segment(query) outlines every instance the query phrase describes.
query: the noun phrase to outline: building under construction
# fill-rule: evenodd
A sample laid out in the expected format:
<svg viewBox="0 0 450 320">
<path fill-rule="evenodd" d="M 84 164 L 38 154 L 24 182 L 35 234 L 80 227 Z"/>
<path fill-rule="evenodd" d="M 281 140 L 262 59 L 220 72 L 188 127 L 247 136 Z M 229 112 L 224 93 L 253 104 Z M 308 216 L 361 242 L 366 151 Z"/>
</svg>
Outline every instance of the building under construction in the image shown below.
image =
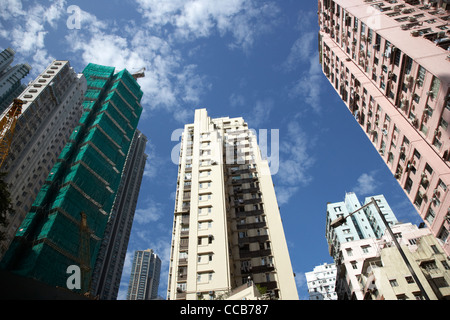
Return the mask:
<svg viewBox="0 0 450 320">
<path fill-rule="evenodd" d="M 140 100 L 143 94 L 134 77 L 126 69 L 116 73 L 114 68 L 90 64 L 83 71 L 87 84 L 81 119 L 64 147 L 26 217 L 20 226 L 10 247 L 1 263 L 1 267 L 20 275 L 36 279 L 54 286 L 65 287 L 70 275 L 67 271 L 68 266 L 75 265 L 81 268 L 81 293 L 89 292 L 91 277 L 104 233 L 116 196 L 129 149 L 142 111 Z"/>
</svg>

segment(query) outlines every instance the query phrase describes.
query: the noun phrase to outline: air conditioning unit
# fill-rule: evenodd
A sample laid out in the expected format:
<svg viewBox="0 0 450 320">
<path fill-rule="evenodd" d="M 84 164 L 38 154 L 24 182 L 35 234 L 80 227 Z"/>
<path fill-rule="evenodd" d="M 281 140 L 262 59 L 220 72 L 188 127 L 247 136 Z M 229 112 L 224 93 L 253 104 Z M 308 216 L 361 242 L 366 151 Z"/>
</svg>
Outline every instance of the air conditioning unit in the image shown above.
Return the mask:
<svg viewBox="0 0 450 320">
<path fill-rule="evenodd" d="M 439 199 L 440 195 L 439 191 L 437 188 L 433 190 L 433 196 L 438 197 Z"/>
<path fill-rule="evenodd" d="M 441 136 L 441 131 L 438 129 L 436 129 L 434 133 L 434 135 L 438 138 L 442 137 Z"/>
</svg>

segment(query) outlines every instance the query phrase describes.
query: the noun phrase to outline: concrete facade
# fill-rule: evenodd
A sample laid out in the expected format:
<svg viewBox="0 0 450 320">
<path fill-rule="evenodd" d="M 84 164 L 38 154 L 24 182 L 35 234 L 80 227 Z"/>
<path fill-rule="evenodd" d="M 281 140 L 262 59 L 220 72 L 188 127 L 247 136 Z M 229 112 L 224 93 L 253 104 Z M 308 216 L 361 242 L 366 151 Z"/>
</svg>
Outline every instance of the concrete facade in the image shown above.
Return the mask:
<svg viewBox="0 0 450 320">
<path fill-rule="evenodd" d="M 379 195 L 365 198 L 365 202 L 362 206 L 353 191 L 345 194 L 345 201 L 327 204 L 326 235 L 329 247 L 329 253 L 337 264 L 340 264 L 342 257 L 342 252 L 341 247 L 343 243 L 370 238 L 379 238 L 385 233 L 385 226 L 380 217 L 377 211 L 373 205 L 364 208 L 349 218 L 345 224 L 334 229 L 330 225 L 332 221 L 340 217 L 345 217 L 370 202 L 372 197 L 375 199 L 387 221 L 391 225 L 397 224 L 397 219 L 383 195 Z"/>
<path fill-rule="evenodd" d="M 14 59 L 15 52 L 12 48 L 8 48 L 0 52 L 0 114 L 12 103 L 13 99 L 17 97 L 26 87 L 26 85 L 21 84 L 21 80 L 30 72 L 31 66 L 27 63 L 10 66 Z"/>
<path fill-rule="evenodd" d="M 211 119 L 204 108 L 195 111 L 195 122 L 185 126 L 180 146 L 179 167 L 167 297 L 172 300 L 179 299 L 214 299 L 229 293 L 247 282 L 252 281 L 257 287 L 264 288 L 275 298 L 297 300 L 298 296 L 288 250 L 269 168 L 267 160 L 262 160 L 255 135 L 242 118 L 221 118 Z"/>
<path fill-rule="evenodd" d="M 161 261 L 159 257 L 154 253 L 152 249 L 148 249 L 146 250 L 139 250 L 135 251 L 129 284 L 127 295 L 127 300 L 151 300 L 157 298 L 160 277 Z"/>
<path fill-rule="evenodd" d="M 337 300 L 337 293 L 335 292 L 336 274 L 337 271 L 335 263 L 325 263 L 315 267 L 313 271 L 305 273 L 305 275 L 307 282 L 309 296 L 309 300 Z"/>
<path fill-rule="evenodd" d="M 338 267 L 338 274 L 336 288 L 339 300 L 368 300 L 372 299 L 385 300 L 423 300 L 424 296 L 389 235 L 387 234 L 379 239 L 373 238 L 349 242 L 342 245 L 343 258 L 342 262 Z M 396 225 L 391 228 L 395 236 L 426 293 L 431 300 L 450 299 L 449 275 L 450 277 L 449 260 L 436 239 L 428 228 L 418 228 L 410 223 Z"/>
<path fill-rule="evenodd" d="M 94 296 L 98 296 L 101 300 L 113 300 L 117 299 L 125 259 L 132 227 L 141 184 L 147 157 L 145 150 L 147 141 L 147 137 L 138 130 L 136 130 L 127 157 L 125 166 L 123 170 L 120 184 L 102 241 L 92 278 L 92 285 L 94 292 Z"/>
<path fill-rule="evenodd" d="M 8 172 L 5 180 L 9 185 L 12 203 L 15 213 L 8 218 L 8 223 L 5 229 L 6 240 L 1 243 L 0 250 L 0 258 L 5 253 L 23 219 L 24 219 L 41 187 L 73 130 L 78 123 L 82 112 L 82 104 L 87 86 L 85 77 L 75 72 L 68 61 L 55 60 L 33 81 L 27 87 L 18 98 L 24 101 L 21 115 L 18 119 L 10 151 L 2 169 Z"/>
</svg>

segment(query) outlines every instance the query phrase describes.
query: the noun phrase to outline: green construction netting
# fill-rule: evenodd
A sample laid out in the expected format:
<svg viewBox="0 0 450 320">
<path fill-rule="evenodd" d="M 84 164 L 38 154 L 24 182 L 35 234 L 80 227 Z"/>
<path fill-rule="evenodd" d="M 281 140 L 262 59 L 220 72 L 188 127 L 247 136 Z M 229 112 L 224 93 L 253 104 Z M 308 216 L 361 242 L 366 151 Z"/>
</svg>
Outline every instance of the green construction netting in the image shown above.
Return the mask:
<svg viewBox="0 0 450 320">
<path fill-rule="evenodd" d="M 109 67 L 100 65 L 92 64 L 94 63 L 89 63 L 83 71 L 83 73 L 89 82 L 95 79 L 99 79 L 101 78 L 108 79 L 112 77 L 114 73 L 115 69 L 114 67 Z"/>
<path fill-rule="evenodd" d="M 123 70 L 114 75 L 115 80 L 122 80 L 129 90 L 133 92 L 133 93 L 139 101 L 143 97 L 143 93 L 139 85 L 131 75 L 126 69 Z"/>
<path fill-rule="evenodd" d="M 126 109 L 125 112 L 129 112 L 134 111 L 136 115 L 138 118 L 142 109 L 142 108 L 136 99 L 119 80 L 118 82 L 114 83 L 112 87 L 105 100 L 112 99 L 114 96 L 115 100 L 113 102 L 117 105 L 122 105 Z M 127 104 L 123 104 L 124 100 Z M 131 115 L 127 117 L 131 119 Z M 119 94 L 115 93 L 119 91 Z"/>
<path fill-rule="evenodd" d="M 101 93 L 101 91 L 97 89 L 87 89 L 85 93 L 85 98 L 92 100 L 97 100 L 99 97 Z"/>
<path fill-rule="evenodd" d="M 123 115 L 123 117 L 115 110 L 120 117 L 121 118 L 125 117 L 130 123 L 132 127 L 134 127 L 139 118 L 139 110 L 141 109 L 137 108 L 137 107 L 133 109 L 127 106 L 123 101 L 119 94 L 118 94 L 114 91 L 110 93 L 109 93 L 105 100 L 108 101 L 101 107 L 100 111 L 104 110 L 106 108 L 110 109 L 111 107 L 109 105 L 111 101 L 116 108 L 120 109 L 119 110 Z M 112 109 L 116 109 L 113 106 Z"/>
<path fill-rule="evenodd" d="M 88 86 L 92 88 L 93 89 L 100 89 L 100 90 L 104 88 L 107 82 L 107 80 L 105 79 L 101 79 L 93 77 L 90 77 L 89 81 L 88 82 Z"/>
<path fill-rule="evenodd" d="M 106 135 L 95 127 L 93 127 L 89 131 L 85 137 L 84 142 L 89 142 L 93 144 L 98 149 L 109 159 L 114 163 L 115 163 L 117 168 L 122 168 L 126 157 L 119 153 L 118 148 Z"/>
<path fill-rule="evenodd" d="M 135 131 L 126 126 L 122 127 L 114 118 L 115 124 L 109 115 L 109 110 L 102 113 L 97 114 L 96 118 L 93 123 L 93 125 L 99 125 L 101 128 L 108 136 L 110 138 L 119 145 L 121 149 L 126 149 L 128 146 L 127 139 L 125 139 L 125 135 L 128 136 Z M 125 133 L 121 131 L 125 131 Z"/>
<path fill-rule="evenodd" d="M 90 168 L 99 175 L 110 184 L 112 189 L 115 190 L 117 181 L 116 183 L 118 173 L 114 171 L 111 164 L 107 162 L 105 158 L 94 148 L 88 144 L 84 144 L 79 150 L 74 160 L 74 164 L 75 163 L 81 160 Z"/>
</svg>

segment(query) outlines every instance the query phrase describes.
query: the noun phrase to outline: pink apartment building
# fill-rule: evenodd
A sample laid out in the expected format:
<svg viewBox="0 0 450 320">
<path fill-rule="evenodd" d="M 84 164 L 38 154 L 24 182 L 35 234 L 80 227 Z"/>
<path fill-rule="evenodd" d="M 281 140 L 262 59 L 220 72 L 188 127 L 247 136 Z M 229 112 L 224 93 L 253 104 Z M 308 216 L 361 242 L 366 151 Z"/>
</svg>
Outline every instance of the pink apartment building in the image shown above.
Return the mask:
<svg viewBox="0 0 450 320">
<path fill-rule="evenodd" d="M 446 254 L 450 256 L 450 239 L 449 235 L 450 217 L 450 137 L 449 133 L 450 113 L 450 0 L 422 1 L 400 0 L 382 1 L 360 0 L 318 0 L 320 62 L 324 73 L 381 156 L 425 222 L 442 245 Z"/>
</svg>

